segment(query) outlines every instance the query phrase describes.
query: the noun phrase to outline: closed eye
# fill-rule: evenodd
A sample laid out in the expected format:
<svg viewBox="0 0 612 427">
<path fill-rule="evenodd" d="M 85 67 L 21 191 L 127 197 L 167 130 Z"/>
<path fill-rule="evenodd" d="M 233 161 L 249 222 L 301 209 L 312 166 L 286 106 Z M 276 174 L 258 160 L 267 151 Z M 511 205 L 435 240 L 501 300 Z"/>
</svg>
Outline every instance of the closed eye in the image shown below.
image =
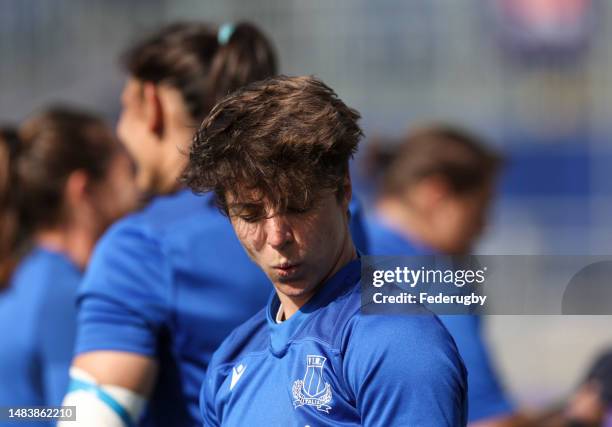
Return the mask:
<svg viewBox="0 0 612 427">
<path fill-rule="evenodd" d="M 262 215 L 252 214 L 242 214 L 237 216 L 244 221 L 250 223 L 254 223 L 262 219 L 263 217 Z"/>
<path fill-rule="evenodd" d="M 243 220 L 248 223 L 253 223 L 258 221 L 264 218 L 264 213 L 263 209 L 259 206 L 254 204 L 235 204 L 229 208 L 230 216 Z"/>
</svg>

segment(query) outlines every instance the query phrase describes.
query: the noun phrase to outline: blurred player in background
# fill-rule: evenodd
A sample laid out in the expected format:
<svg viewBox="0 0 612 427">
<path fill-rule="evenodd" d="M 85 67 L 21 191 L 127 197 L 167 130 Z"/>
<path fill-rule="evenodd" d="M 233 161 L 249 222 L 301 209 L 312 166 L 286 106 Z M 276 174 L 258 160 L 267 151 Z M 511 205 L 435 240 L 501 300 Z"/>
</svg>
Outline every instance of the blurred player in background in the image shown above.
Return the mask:
<svg viewBox="0 0 612 427">
<path fill-rule="evenodd" d="M 486 223 L 488 210 L 493 194 L 502 159 L 475 136 L 461 129 L 445 125 L 434 125 L 416 130 L 407 135 L 399 145 L 393 147 L 388 142 L 386 149 L 379 144 L 374 145 L 370 157 L 370 170 L 377 169 L 372 165 L 378 165 L 380 173 L 379 192 L 375 213 L 366 223 L 371 255 L 403 255 L 450 254 L 455 255 L 470 254 Z M 439 317 L 453 337 L 468 370 L 469 420 L 473 427 L 558 426 L 569 425 L 570 417 L 564 417 L 563 410 L 535 416 L 519 415 L 506 394 L 491 360 L 489 351 L 484 341 L 481 317 L 473 315 L 444 315 Z M 585 411 L 573 410 L 572 421 L 580 421 Z M 585 390 L 579 403 L 588 400 Z"/>
<path fill-rule="evenodd" d="M 463 426 L 466 420 L 465 370 L 450 336 L 435 316 L 360 315 L 360 287 L 361 265 L 350 235 L 348 208 L 352 190 L 347 164 L 356 150 L 362 132 L 357 122 L 359 114 L 345 105 L 330 88 L 312 77 L 277 77 L 253 84 L 221 100 L 203 124 L 193 144 L 186 178 L 195 191 L 215 191 L 245 250 L 266 274 L 276 289 L 266 308 L 235 330 L 213 356 L 202 391 L 201 405 L 205 426 L 375 425 L 384 426 Z"/>
<path fill-rule="evenodd" d="M 276 74 L 276 56 L 268 39 L 253 25 L 246 23 L 218 27 L 199 23 L 178 23 L 166 27 L 132 47 L 124 56 L 124 64 L 129 74 L 122 96 L 122 110 L 117 129 L 119 136 L 138 163 L 138 186 L 152 198 L 145 208 L 115 224 L 105 235 L 96 249 L 79 295 L 79 325 L 70 391 L 63 403 L 77 406 L 77 423 L 66 423 L 70 426 L 199 426 L 198 394 L 210 356 L 230 330 L 265 304 L 270 288 L 262 274 L 244 253 L 225 218 L 219 214 L 212 193 L 199 198 L 181 187 L 178 179 L 183 170 L 194 131 L 219 98 L 245 84 Z"/>
<path fill-rule="evenodd" d="M 0 282 L 0 401 L 3 406 L 59 405 L 68 387 L 70 362 L 72 358 L 76 326 L 75 300 L 81 277 L 97 239 L 110 223 L 135 207 L 137 196 L 132 162 L 111 131 L 100 119 L 80 111 L 63 108 L 51 108 L 28 119 L 18 131 L 7 129 L 0 132 L 0 262 L 2 274 Z"/>
</svg>

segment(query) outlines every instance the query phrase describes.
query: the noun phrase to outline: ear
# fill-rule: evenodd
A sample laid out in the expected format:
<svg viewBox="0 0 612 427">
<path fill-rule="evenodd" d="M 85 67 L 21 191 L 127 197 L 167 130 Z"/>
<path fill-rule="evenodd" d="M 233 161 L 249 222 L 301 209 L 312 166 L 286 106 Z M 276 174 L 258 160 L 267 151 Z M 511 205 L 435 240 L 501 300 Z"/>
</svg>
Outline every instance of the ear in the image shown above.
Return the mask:
<svg viewBox="0 0 612 427">
<path fill-rule="evenodd" d="M 76 170 L 69 175 L 64 188 L 64 197 L 65 203 L 71 211 L 79 209 L 83 206 L 83 202 L 88 199 L 88 192 L 89 178 L 85 172 L 81 170 Z"/>
<path fill-rule="evenodd" d="M 164 120 L 163 107 L 160 98 L 159 88 L 154 84 L 150 82 L 145 82 L 143 85 L 145 116 L 149 130 L 158 136 L 162 136 L 164 129 Z"/>
</svg>

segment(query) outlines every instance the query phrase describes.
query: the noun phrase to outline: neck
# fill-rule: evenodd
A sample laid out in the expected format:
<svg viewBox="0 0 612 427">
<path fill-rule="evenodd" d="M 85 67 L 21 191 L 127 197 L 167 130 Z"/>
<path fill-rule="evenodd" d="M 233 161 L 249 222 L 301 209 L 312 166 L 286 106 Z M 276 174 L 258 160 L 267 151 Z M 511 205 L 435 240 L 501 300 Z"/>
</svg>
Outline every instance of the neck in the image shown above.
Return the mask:
<svg viewBox="0 0 612 427">
<path fill-rule="evenodd" d="M 322 286 L 335 274 L 342 268 L 357 257 L 357 253 L 350 234 L 347 229 L 343 244 L 338 253 L 333 263 L 328 272 L 314 289 L 313 291 L 308 294 L 295 297 L 282 294 L 281 292 L 277 292 L 282 308 L 284 315 L 283 317 L 285 321 L 292 316 L 315 295 Z"/>
<path fill-rule="evenodd" d="M 377 213 L 384 223 L 408 240 L 414 242 L 420 243 L 437 250 L 437 244 L 435 236 L 435 232 L 427 220 L 427 214 L 416 212 L 409 208 L 403 203 L 392 199 L 383 199 L 377 203 L 376 209 Z"/>
<path fill-rule="evenodd" d="M 192 129 L 185 126 L 184 128 L 174 129 L 165 142 L 167 149 L 163 157 L 158 182 L 156 186 L 160 194 L 164 194 L 171 193 L 177 190 L 181 187 L 179 180 L 186 166 L 188 160 L 187 155 L 192 136 Z"/>
<path fill-rule="evenodd" d="M 79 228 L 68 227 L 54 229 L 42 230 L 36 233 L 34 237 L 34 242 L 38 245 L 56 252 L 60 252 L 64 254 L 81 269 L 85 268 L 88 262 L 96 240 L 89 233 Z"/>
<path fill-rule="evenodd" d="M 312 294 L 305 297 L 290 297 L 283 294 L 279 292 L 277 292 L 280 301 L 282 313 L 281 318 L 282 321 L 289 319 L 292 316 L 304 305 L 305 305 L 312 296 Z"/>
</svg>

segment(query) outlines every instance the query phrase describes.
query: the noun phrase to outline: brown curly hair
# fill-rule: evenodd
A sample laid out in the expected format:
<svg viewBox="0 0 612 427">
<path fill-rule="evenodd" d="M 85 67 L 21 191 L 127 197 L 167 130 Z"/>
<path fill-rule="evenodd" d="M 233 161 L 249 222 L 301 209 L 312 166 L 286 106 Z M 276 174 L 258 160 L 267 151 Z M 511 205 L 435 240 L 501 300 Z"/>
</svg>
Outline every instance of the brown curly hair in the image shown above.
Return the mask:
<svg viewBox="0 0 612 427">
<path fill-rule="evenodd" d="M 228 214 L 226 199 L 228 193 L 261 210 L 264 203 L 279 212 L 308 210 L 325 189 L 335 191 L 339 201 L 344 197 L 343 187 L 348 174 L 348 162 L 356 151 L 362 132 L 358 122 L 360 114 L 340 100 L 334 91 L 318 79 L 308 76 L 295 77 L 277 76 L 245 87 L 223 99 L 215 106 L 194 137 L 184 178 L 185 183 L 196 192 L 215 191 L 221 210 Z"/>
</svg>

